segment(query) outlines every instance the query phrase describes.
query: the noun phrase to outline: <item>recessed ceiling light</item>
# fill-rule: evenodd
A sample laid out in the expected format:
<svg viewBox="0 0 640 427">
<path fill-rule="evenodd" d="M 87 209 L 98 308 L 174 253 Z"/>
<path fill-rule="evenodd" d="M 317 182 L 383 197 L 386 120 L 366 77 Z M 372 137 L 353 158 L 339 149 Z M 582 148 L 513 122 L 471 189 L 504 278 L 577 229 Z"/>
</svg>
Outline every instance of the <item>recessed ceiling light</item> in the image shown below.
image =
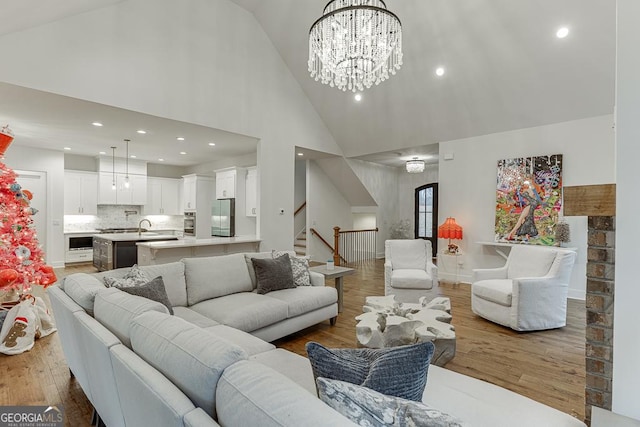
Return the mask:
<svg viewBox="0 0 640 427">
<path fill-rule="evenodd" d="M 102 123 L 98 122 L 94 122 L 91 124 L 97 127 L 102 127 L 103 125 Z"/>
<path fill-rule="evenodd" d="M 186 155 L 187 153 L 183 151 L 179 153 L 182 155 Z"/>
<path fill-rule="evenodd" d="M 163 158 L 159 158 L 158 161 L 163 162 L 164 162 L 164 159 Z"/>
<path fill-rule="evenodd" d="M 297 153 L 298 156 L 303 156 L 304 154 L 300 152 L 301 153 Z"/>
<path fill-rule="evenodd" d="M 63 147 L 65 148 L 63 149 L 68 151 L 72 149 L 69 147 Z"/>
<path fill-rule="evenodd" d="M 104 155 L 107 153 L 103 151 L 100 151 L 99 153 L 100 155 Z"/>
<path fill-rule="evenodd" d="M 142 134 L 146 134 L 146 131 L 144 130 L 137 130 L 137 133 Z"/>
<path fill-rule="evenodd" d="M 360 101 L 362 100 L 362 95 L 360 93 L 356 93 L 354 97 L 355 101 L 359 102 Z"/>
<path fill-rule="evenodd" d="M 130 158 L 137 158 L 137 156 L 135 155 L 131 155 Z"/>
<path fill-rule="evenodd" d="M 179 141 L 183 141 L 186 139 L 183 137 L 177 137 L 176 139 Z"/>
<path fill-rule="evenodd" d="M 562 27 L 557 30 L 556 35 L 559 38 L 563 38 L 567 37 L 569 33 L 569 29 L 566 27 Z"/>
<path fill-rule="evenodd" d="M 444 75 L 445 74 L 445 70 L 444 67 L 439 67 L 435 69 L 435 74 L 440 77 Z"/>
<path fill-rule="evenodd" d="M 213 143 L 208 143 L 209 146 L 214 146 L 217 144 Z"/>
</svg>

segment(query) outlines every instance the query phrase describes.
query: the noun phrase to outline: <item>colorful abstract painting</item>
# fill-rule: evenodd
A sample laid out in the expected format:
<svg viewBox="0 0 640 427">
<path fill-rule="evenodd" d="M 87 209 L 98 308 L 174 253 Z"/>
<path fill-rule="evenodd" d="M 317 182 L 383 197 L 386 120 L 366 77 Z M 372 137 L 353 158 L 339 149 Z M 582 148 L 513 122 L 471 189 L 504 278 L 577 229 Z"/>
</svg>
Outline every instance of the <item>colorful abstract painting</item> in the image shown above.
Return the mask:
<svg viewBox="0 0 640 427">
<path fill-rule="evenodd" d="M 551 246 L 556 244 L 555 239 L 555 230 L 562 204 L 562 154 L 508 159 L 498 161 L 497 172 L 495 233 L 495 240 L 499 242 L 526 243 Z"/>
</svg>

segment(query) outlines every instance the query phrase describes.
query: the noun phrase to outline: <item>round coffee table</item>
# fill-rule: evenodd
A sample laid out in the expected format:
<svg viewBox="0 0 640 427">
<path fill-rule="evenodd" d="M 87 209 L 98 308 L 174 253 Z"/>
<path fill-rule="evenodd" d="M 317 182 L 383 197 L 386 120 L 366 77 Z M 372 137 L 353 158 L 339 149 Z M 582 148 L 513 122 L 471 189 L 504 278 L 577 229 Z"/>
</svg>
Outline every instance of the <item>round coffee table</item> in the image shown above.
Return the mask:
<svg viewBox="0 0 640 427">
<path fill-rule="evenodd" d="M 412 344 L 419 342 L 430 341 L 434 343 L 435 350 L 431 363 L 442 367 L 455 356 L 456 340 L 454 326 L 450 324 L 452 317 L 449 297 L 437 297 L 428 302 L 425 297 L 420 298 L 419 303 L 398 303 L 392 294 L 384 297 L 376 296 L 366 297 L 366 302 L 363 308 L 364 313 L 355 318 L 359 321 L 355 328 L 359 347 L 380 348 Z"/>
</svg>

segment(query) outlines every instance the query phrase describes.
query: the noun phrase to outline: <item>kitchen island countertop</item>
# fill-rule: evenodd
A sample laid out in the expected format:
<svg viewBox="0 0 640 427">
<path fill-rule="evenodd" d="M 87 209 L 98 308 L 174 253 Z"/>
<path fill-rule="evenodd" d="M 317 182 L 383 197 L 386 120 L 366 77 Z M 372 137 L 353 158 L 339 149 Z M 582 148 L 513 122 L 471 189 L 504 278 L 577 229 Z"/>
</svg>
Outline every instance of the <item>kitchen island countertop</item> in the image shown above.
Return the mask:
<svg viewBox="0 0 640 427">
<path fill-rule="evenodd" d="M 149 265 L 160 264 L 177 261 L 183 258 L 217 256 L 245 252 L 257 252 L 259 248 L 261 240 L 254 235 L 246 235 L 248 236 L 226 237 L 215 237 L 202 239 L 188 238 L 171 241 L 150 241 L 137 243 L 139 265 Z"/>
<path fill-rule="evenodd" d="M 159 241 L 174 240 L 178 238 L 175 235 L 171 234 L 163 234 L 152 232 L 142 232 L 139 236 L 139 233 L 135 232 L 130 232 L 128 233 L 117 233 L 95 234 L 94 237 L 95 237 L 116 242 L 123 241 L 137 241 L 141 240 L 146 241 Z"/>
</svg>

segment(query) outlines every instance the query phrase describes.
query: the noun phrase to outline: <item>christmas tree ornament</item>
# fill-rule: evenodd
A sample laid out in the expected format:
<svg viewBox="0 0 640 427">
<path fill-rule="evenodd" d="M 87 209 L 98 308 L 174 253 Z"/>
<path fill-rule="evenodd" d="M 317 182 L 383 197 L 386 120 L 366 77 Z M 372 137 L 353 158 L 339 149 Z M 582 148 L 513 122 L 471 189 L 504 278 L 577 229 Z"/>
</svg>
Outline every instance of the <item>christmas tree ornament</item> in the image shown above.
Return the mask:
<svg viewBox="0 0 640 427">
<path fill-rule="evenodd" d="M 13 132 L 9 129 L 8 124 L 0 129 L 0 157 L 4 157 L 4 153 L 13 140 L 14 138 Z"/>
</svg>

